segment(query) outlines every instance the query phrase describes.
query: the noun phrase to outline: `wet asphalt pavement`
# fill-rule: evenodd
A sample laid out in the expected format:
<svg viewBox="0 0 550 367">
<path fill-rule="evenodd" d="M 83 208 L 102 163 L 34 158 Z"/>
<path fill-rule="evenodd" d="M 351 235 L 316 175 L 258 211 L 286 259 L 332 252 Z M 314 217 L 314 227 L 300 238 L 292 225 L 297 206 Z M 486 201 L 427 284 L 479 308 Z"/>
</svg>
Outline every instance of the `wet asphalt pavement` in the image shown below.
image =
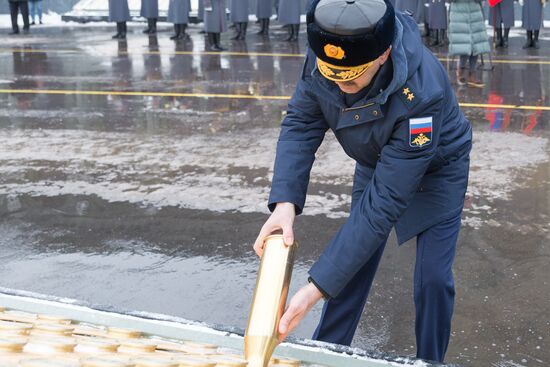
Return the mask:
<svg viewBox="0 0 550 367">
<path fill-rule="evenodd" d="M 258 261 L 250 247 L 267 216 L 266 203 L 279 124 L 302 66 L 303 40 L 298 46 L 282 42 L 283 32 L 277 28 L 269 41 L 251 34 L 246 43 L 223 40 L 231 53 L 204 53 L 204 41 L 196 26 L 191 28 L 192 39 L 176 44 L 168 39 L 169 27 L 163 28 L 158 38 L 142 36 L 140 27 L 132 27 L 127 42 L 111 41 L 112 27 L 51 28 L 26 36 L 2 37 L 0 53 L 0 286 L 84 300 L 95 303 L 180 316 L 188 319 L 245 327 Z M 494 70 L 480 72 L 485 88 L 459 87 L 444 48 L 434 50 L 445 62 L 461 103 L 475 130 L 471 178 L 455 265 L 457 293 L 452 337 L 446 361 L 474 366 L 550 366 L 550 153 L 550 41 L 543 31 L 540 50 L 521 50 L 522 38 L 512 36 L 509 51 L 497 51 Z M 392 234 L 353 345 L 403 355 L 415 355 L 412 278 L 415 249 L 414 241 L 398 248 Z M 305 214 L 297 219 L 295 234 L 301 245 L 293 280 L 293 290 L 306 283 L 307 271 L 345 219 L 349 208 L 353 163 L 345 156 L 332 136 L 327 136 L 314 167 Z M 321 310 L 317 306 L 295 335 L 310 338 Z M 498 108 L 494 104 L 513 105 L 517 108 Z"/>
</svg>

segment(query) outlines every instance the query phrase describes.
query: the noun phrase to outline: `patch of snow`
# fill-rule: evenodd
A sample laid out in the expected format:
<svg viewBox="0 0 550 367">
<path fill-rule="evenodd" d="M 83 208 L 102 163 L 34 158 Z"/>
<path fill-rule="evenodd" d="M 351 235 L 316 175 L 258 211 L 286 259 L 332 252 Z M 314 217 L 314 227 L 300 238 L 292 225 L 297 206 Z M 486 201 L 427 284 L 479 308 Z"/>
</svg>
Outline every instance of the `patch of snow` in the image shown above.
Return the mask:
<svg viewBox="0 0 550 367">
<path fill-rule="evenodd" d="M 12 195 L 27 194 L 35 196 L 82 195 L 94 195 L 111 202 L 128 202 L 154 207 L 177 206 L 185 208 L 224 212 L 267 213 L 266 204 L 270 188 L 278 129 L 257 129 L 244 132 L 222 132 L 210 135 L 196 134 L 191 136 L 143 135 L 130 133 L 69 130 L 0 130 L 0 194 Z M 529 173 L 540 164 L 549 161 L 548 138 L 512 133 L 477 132 L 474 136 L 474 148 L 472 153 L 469 192 L 474 205 L 466 210 L 465 225 L 477 227 L 483 223 L 482 216 L 495 212 L 492 203 L 496 200 L 508 200 L 514 190 L 525 186 Z M 330 133 L 318 152 L 311 176 L 310 193 L 307 198 L 304 215 L 324 215 L 331 218 L 342 218 L 348 215 L 354 166 L 354 162 L 344 154 L 335 138 Z M 250 136 L 258 137 L 251 144 Z"/>
</svg>

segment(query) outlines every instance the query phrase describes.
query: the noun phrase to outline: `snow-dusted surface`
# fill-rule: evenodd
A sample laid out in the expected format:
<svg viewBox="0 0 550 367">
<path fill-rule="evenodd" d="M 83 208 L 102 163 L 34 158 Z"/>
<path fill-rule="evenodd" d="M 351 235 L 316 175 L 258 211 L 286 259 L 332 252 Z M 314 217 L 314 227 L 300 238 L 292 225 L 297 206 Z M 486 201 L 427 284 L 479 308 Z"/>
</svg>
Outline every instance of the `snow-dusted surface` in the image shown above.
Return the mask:
<svg viewBox="0 0 550 367">
<path fill-rule="evenodd" d="M 88 17 L 89 16 L 107 15 L 108 10 L 106 1 L 89 0 L 85 0 L 75 5 L 74 9 L 66 15 Z M 98 22 L 80 23 L 71 21 L 69 22 L 62 21 L 62 15 L 51 12 L 43 14 L 43 24 L 37 29 L 44 27 L 99 27 L 113 24 L 107 22 Z M 525 37 L 525 31 L 521 27 L 521 21 L 516 21 L 515 26 L 510 32 L 510 37 Z M 0 28 L 11 28 L 11 22 L 9 14 L 0 14 Z M 541 32 L 540 40 L 550 40 L 550 33 Z M 493 28 L 487 24 L 487 35 L 493 37 Z M 139 6 L 132 8 L 132 15 L 139 16 Z M 159 5 L 160 13 L 162 15 L 167 12 L 167 4 L 165 8 Z M 550 28 L 550 20 L 544 20 L 544 28 Z M 302 22 L 305 23 L 305 16 L 302 16 Z M 128 22 L 131 25 L 139 22 Z M 256 19 L 251 14 L 251 20 Z M 197 9 L 196 4 L 192 9 Z M 159 0 L 160 4 L 164 0 Z"/>
<path fill-rule="evenodd" d="M 111 202 L 128 202 L 157 207 L 172 206 L 222 212 L 266 212 L 265 203 L 268 195 L 271 173 L 277 129 L 240 133 L 233 132 L 187 137 L 164 135 L 143 136 L 129 133 L 70 130 L 0 130 L 0 190 L 0 194 L 28 194 L 33 196 L 94 195 Z M 548 138 L 527 136 L 519 133 L 479 132 L 475 135 L 469 191 L 476 203 L 481 200 L 484 204 L 467 209 L 466 223 L 476 226 L 476 217 L 493 212 L 492 201 L 506 200 L 512 191 L 525 185 L 523 178 L 533 168 L 549 159 Z M 354 164 L 343 152 L 334 138 L 329 137 L 320 150 L 311 177 L 311 185 L 346 187 L 350 190 Z M 305 215 L 326 215 L 332 218 L 346 217 L 350 195 L 313 189 L 307 199 Z M 259 138 L 251 145 L 250 134 Z"/>
</svg>

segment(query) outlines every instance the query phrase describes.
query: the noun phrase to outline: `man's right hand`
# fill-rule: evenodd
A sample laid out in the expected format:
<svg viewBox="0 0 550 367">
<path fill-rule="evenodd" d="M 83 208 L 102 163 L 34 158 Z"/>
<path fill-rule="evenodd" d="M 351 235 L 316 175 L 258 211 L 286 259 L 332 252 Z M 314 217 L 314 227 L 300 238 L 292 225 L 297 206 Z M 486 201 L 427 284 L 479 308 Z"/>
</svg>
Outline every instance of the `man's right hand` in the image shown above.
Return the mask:
<svg viewBox="0 0 550 367">
<path fill-rule="evenodd" d="M 255 242 L 254 249 L 257 255 L 261 257 L 263 253 L 264 243 L 265 238 L 267 237 L 277 230 L 282 230 L 285 244 L 290 247 L 294 242 L 293 225 L 296 214 L 295 213 L 295 207 L 293 203 L 285 202 L 277 203 L 277 204 L 275 209 L 269 218 L 263 226 Z"/>
</svg>

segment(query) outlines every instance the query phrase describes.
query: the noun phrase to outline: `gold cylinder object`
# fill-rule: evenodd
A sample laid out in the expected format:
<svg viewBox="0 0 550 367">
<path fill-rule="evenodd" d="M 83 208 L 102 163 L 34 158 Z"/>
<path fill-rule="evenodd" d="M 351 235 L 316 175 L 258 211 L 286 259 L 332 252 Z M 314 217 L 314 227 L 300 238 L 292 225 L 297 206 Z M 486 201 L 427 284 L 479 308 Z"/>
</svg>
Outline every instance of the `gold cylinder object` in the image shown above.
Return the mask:
<svg viewBox="0 0 550 367">
<path fill-rule="evenodd" d="M 284 242 L 282 235 L 272 235 L 267 237 L 264 243 L 264 249 L 257 278 L 256 286 L 251 307 L 244 341 L 245 357 L 249 363 L 248 367 L 267 367 L 278 342 L 279 335 L 278 331 L 279 323 L 285 309 L 297 244 L 288 247 Z"/>
</svg>

